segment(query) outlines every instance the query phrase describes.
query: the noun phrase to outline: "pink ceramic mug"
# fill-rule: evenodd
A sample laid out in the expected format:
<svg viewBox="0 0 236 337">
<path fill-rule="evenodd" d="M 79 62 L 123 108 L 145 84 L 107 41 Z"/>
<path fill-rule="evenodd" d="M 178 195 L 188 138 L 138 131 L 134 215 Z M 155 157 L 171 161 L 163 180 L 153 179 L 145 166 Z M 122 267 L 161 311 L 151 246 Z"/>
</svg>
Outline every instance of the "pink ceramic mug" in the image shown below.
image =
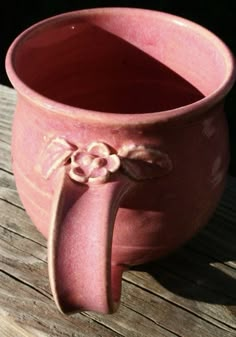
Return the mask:
<svg viewBox="0 0 236 337">
<path fill-rule="evenodd" d="M 215 208 L 223 190 L 229 158 L 227 128 L 223 107 L 224 99 L 234 82 L 234 67 L 232 55 L 226 46 L 210 32 L 196 24 L 169 14 L 139 9 L 114 8 L 77 11 L 57 16 L 38 23 L 21 34 L 10 47 L 6 61 L 8 75 L 18 93 L 18 100 L 14 119 L 12 144 L 13 166 L 17 187 L 23 203 L 33 222 L 48 240 L 50 281 L 56 303 L 63 312 L 90 310 L 106 313 L 115 311 L 120 300 L 122 272 L 130 266 L 156 259 L 166 254 L 187 240 L 208 220 Z"/>
</svg>

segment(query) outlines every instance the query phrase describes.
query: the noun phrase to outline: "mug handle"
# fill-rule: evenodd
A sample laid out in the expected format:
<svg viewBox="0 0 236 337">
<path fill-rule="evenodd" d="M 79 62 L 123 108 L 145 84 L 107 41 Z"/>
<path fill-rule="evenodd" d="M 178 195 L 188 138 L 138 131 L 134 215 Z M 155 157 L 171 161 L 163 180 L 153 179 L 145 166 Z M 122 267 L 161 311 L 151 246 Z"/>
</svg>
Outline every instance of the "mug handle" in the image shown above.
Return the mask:
<svg viewBox="0 0 236 337">
<path fill-rule="evenodd" d="M 54 192 L 54 196 L 52 208 L 50 229 L 48 245 L 48 254 L 49 276 L 53 296 L 60 311 L 67 313 L 88 310 L 103 313 L 110 313 L 115 312 L 119 304 L 121 289 L 121 282 L 124 266 L 112 265 L 111 260 L 113 228 L 117 212 L 120 204 L 125 195 L 135 183 L 128 177 L 119 173 L 116 174 L 113 180 L 103 184 L 95 185 L 85 185 L 75 182 L 68 176 L 66 166 L 62 166 L 58 171 L 57 179 L 57 185 Z"/>
</svg>

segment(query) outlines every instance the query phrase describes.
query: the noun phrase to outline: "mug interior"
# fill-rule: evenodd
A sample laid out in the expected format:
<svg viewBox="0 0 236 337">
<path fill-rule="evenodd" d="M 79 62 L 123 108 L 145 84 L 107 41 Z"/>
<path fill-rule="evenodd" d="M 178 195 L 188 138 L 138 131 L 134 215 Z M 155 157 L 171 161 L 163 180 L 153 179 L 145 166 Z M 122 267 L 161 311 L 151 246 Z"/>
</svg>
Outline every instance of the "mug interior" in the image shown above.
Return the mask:
<svg viewBox="0 0 236 337">
<path fill-rule="evenodd" d="M 224 56 L 217 47 L 211 33 L 188 21 L 163 13 L 125 9 L 102 9 L 98 10 L 74 12 L 70 15 L 60 16 L 47 20 L 30 29 L 19 41 L 14 51 L 14 69 L 17 76 L 29 87 L 40 94 L 50 99 L 67 105 L 96 111 L 116 113 L 144 113 L 157 112 L 173 109 L 193 103 L 213 93 L 221 85 L 225 78 L 227 64 Z"/>
</svg>

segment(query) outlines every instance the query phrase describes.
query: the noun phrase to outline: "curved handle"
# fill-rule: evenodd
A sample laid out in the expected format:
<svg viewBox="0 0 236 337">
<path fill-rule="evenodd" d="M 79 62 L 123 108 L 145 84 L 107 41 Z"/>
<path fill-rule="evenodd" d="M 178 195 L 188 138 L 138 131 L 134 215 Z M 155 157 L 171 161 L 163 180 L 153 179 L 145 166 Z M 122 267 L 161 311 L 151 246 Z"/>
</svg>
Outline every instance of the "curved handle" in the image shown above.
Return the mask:
<svg viewBox="0 0 236 337">
<path fill-rule="evenodd" d="M 111 253 L 113 230 L 116 214 L 121 201 L 124 196 L 134 183 L 127 177 L 121 174 L 117 174 L 113 181 L 103 184 L 89 186 L 78 183 L 70 179 L 65 166 L 59 169 L 57 185 L 54 195 L 50 228 L 48 252 L 49 275 L 52 290 L 55 301 L 58 307 L 62 312 L 66 313 L 84 310 L 89 310 L 104 313 L 110 313 L 115 311 L 119 303 L 121 288 L 121 279 L 123 270 L 123 266 L 111 266 Z"/>
</svg>

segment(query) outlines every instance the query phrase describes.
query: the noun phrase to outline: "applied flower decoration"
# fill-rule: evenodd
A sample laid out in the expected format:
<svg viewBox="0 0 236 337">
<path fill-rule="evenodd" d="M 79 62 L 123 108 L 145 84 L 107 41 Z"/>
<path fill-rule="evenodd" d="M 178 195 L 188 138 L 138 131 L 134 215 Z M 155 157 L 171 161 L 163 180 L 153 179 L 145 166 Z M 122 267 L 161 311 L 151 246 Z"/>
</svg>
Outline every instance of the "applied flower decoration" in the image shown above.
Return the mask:
<svg viewBox="0 0 236 337">
<path fill-rule="evenodd" d="M 40 170 L 43 177 L 47 180 L 58 167 L 65 165 L 68 167 L 68 173 L 71 179 L 79 183 L 90 184 L 98 184 L 107 182 L 112 174 L 119 170 L 124 174 L 137 181 L 156 178 L 167 174 L 172 168 L 172 163 L 168 155 L 162 152 L 154 146 L 148 145 L 139 145 L 132 143 L 126 143 L 116 151 L 111 147 L 105 143 L 96 141 L 92 142 L 86 146 L 73 144 L 69 142 L 64 138 L 60 137 L 56 137 L 49 142 L 40 157 Z"/>
</svg>

